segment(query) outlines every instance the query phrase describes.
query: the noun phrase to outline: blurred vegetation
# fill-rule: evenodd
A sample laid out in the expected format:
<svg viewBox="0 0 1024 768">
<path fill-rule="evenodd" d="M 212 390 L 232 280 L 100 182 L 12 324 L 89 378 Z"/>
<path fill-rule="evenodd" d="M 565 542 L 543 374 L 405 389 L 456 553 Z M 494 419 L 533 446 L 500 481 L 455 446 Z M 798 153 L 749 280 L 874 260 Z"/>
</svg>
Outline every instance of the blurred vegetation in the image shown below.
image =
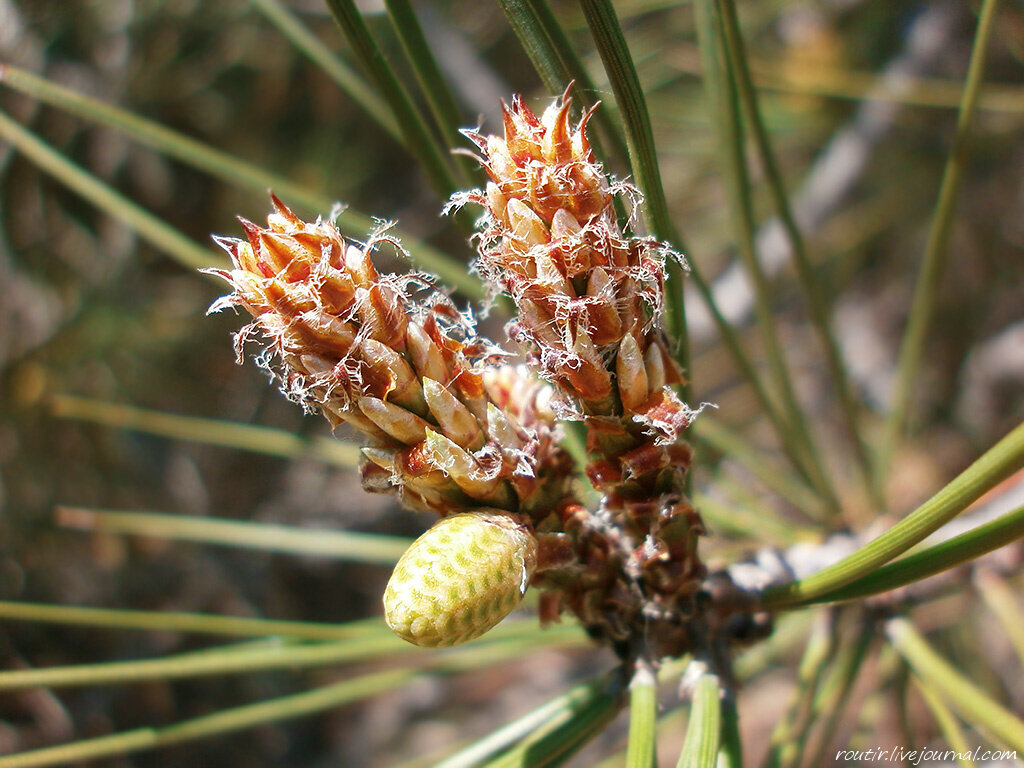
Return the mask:
<svg viewBox="0 0 1024 768">
<path fill-rule="evenodd" d="M 226 289 L 184 268 L 0 141 L 0 600 L 339 622 L 377 615 L 388 570 L 372 564 L 270 554 L 54 526 L 54 509 L 62 505 L 217 517 L 319 529 L 414 535 L 429 522 L 360 489 L 356 471 L 303 445 L 289 459 L 59 416 L 54 398 L 67 394 L 156 411 L 274 428 L 315 442 L 327 428 L 286 401 L 254 366 L 236 366 L 229 337 L 241 323 L 230 313 L 206 317 L 206 309 Z M 869 444 L 881 442 L 899 348 L 950 142 L 977 19 L 971 2 L 740 2 L 751 67 L 786 184 L 794 194 L 814 267 L 862 407 Z M 471 250 L 407 150 L 250 3 L 137 0 L 51 3 L 0 0 L 0 60 L 174 129 L 364 213 L 400 222 L 402 229 L 469 265 Z M 934 315 L 911 395 L 912 438 L 897 446 L 884 496 L 891 522 L 917 505 L 1024 418 L 1024 7 L 1004 2 L 990 47 L 989 62 Z M 441 755 L 556 695 L 612 659 L 577 644 L 451 677 L 424 677 L 368 701 L 248 732 L 115 759 L 110 765 L 384 766 Z M 671 217 L 761 369 L 765 360 L 744 292 L 730 275 L 737 258 L 716 134 L 704 94 L 693 5 L 659 0 L 616 2 L 645 88 Z M 697 492 L 706 496 L 708 562 L 723 563 L 764 545 L 819 538 L 800 509 L 769 486 L 779 449 L 757 401 L 694 299 L 692 375 L 695 400 L 717 403 L 714 418 L 763 464 L 761 475 L 709 432 L 699 442 Z M 268 209 L 265 193 L 230 184 L 4 85 L 0 75 L 0 111 L 220 259 L 209 233 L 239 235 L 238 214 L 259 221 Z M 0 754 L 187 718 L 300 690 L 338 674 L 281 671 L 58 690 L 31 688 L 0 696 Z M 460 106 L 459 124 L 498 129 L 498 99 L 522 92 L 541 106 L 548 96 L 498 4 L 463 0 L 414 6 Z M 861 491 L 820 351 L 789 265 L 771 269 L 772 310 L 793 369 L 797 392 L 836 479 L 846 525 L 863 531 L 879 513 Z M 927 743 L 941 732 L 933 700 L 907 683 L 906 667 L 869 640 L 856 646 L 857 621 L 845 613 L 836 641 L 851 664 L 867 653 L 865 677 L 895 681 L 887 691 L 859 683 L 841 729 L 815 732 L 822 765 L 830 765 L 837 743 Z M 920 608 L 917 622 L 959 669 L 1018 713 L 1024 708 L 1021 659 L 1002 626 L 971 586 Z M 146 658 L 207 648 L 203 635 L 6 622 L 0 628 L 0 662 L 5 670 Z M 793 686 L 800 641 L 792 641 L 747 683 L 740 714 L 749 765 L 764 756 L 774 721 Z M 612 91 L 576 4 L 551 3 L 590 74 L 612 122 L 618 120 Z M 359 70 L 340 32 L 321 3 L 301 0 L 287 6 L 321 41 Z M 415 80 L 383 10 L 367 3 L 367 20 L 407 84 Z M 1010 628 L 1021 610 L 1019 572 L 982 591 Z M 621 722 L 572 764 L 592 765 L 624 744 Z M 756 221 L 773 214 L 762 167 L 753 165 Z M 504 342 L 500 317 L 483 321 L 486 335 Z M 753 522 L 728 523 L 731 508 L 753 512 Z M 669 728 L 674 761 L 684 728 Z M 611 171 L 625 174 L 623 158 L 609 157 Z"/>
</svg>

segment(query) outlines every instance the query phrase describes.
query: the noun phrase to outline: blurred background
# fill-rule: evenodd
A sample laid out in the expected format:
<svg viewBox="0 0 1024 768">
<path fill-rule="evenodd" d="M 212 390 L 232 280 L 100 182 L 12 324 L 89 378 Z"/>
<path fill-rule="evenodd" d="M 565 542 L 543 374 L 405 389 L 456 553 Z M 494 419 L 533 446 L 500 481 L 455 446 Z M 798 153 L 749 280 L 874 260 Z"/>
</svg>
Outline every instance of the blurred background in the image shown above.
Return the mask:
<svg viewBox="0 0 1024 768">
<path fill-rule="evenodd" d="M 0 140 L 0 599 L 43 603 L 253 615 L 332 622 L 376 615 L 388 572 L 379 567 L 71 530 L 55 524 L 54 507 L 65 505 L 243 519 L 297 526 L 415 535 L 429 523 L 386 498 L 362 493 L 356 472 L 308 459 L 283 459 L 63 417 L 81 398 L 197 417 L 269 426 L 304 436 L 328 435 L 327 425 L 287 402 L 254 364 L 236 365 L 231 336 L 244 322 L 232 312 L 205 316 L 225 287 L 175 263 Z M 788 0 L 739 4 L 766 117 L 827 295 L 845 358 L 869 413 L 885 412 L 897 353 L 952 132 L 977 18 L 972 1 Z M 447 219 L 412 158 L 253 6 L 242 0 L 0 0 L 0 60 L 161 123 L 374 216 L 399 220 L 403 229 L 468 262 L 472 249 Z M 900 449 L 888 499 L 897 512 L 913 506 L 1024 416 L 1024 3 L 1004 2 L 1001 11 L 951 238 L 948 264 L 913 401 L 917 439 Z M 123 758 L 116 765 L 361 766 L 393 765 L 488 729 L 563 689 L 585 669 L 612 666 L 612 658 L 578 650 L 534 652 L 524 661 L 468 676 L 425 681 L 371 703 L 231 737 Z M 692 8 L 685 2 L 626 0 L 617 4 L 646 87 L 669 201 L 690 251 L 753 350 L 757 348 L 748 287 L 737 274 L 715 141 L 703 96 Z M 238 189 L 5 86 L 0 76 L 0 109 L 64 154 L 216 255 L 210 233 L 240 236 L 236 215 L 261 221 L 270 205 L 264 195 Z M 0 697 L 0 753 L 184 718 L 304 688 L 309 675 L 278 672 L 50 692 L 37 688 Z M 499 129 L 498 100 L 521 92 L 540 110 L 548 98 L 496 2 L 416 3 L 426 35 L 459 99 L 463 124 Z M 14 668 L 150 657 L 207 645 L 191 635 L 87 629 L 12 622 L 0 626 L 0 666 Z M 768 222 L 760 231 L 761 254 L 775 282 L 777 319 L 806 406 L 842 482 L 853 484 L 818 348 L 793 284 L 784 241 Z M 690 305 L 695 351 L 692 374 L 697 398 L 719 404 L 719 419 L 759 441 L 766 433 L 758 410 L 696 298 Z M 609 110 L 614 102 L 579 9 L 571 2 L 551 3 L 582 55 Z M 335 24 L 317 0 L 298 0 L 287 5 L 330 48 L 351 59 Z M 699 483 L 724 473 L 756 496 L 764 490 L 710 448 L 701 452 Z M 760 677 L 745 694 L 764 702 L 785 694 L 788 675 Z M 367 2 L 368 20 L 389 52 L 399 51 L 381 8 Z M 727 558 L 750 546 L 724 539 L 710 550 Z M 501 323 L 485 321 L 485 334 L 504 343 Z M 769 215 L 766 196 L 757 192 L 758 214 Z M 622 733 L 611 731 L 599 749 L 606 751 Z"/>
</svg>

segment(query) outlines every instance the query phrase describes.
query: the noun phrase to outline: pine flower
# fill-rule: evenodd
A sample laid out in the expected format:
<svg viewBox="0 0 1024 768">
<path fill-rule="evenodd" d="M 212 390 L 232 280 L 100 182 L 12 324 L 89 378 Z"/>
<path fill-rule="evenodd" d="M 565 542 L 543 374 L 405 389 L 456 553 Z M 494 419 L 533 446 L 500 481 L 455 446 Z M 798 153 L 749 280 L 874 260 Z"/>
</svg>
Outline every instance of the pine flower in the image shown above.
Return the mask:
<svg viewBox="0 0 1024 768">
<path fill-rule="evenodd" d="M 570 535 L 576 572 L 544 574 L 542 582 L 556 585 L 557 595 L 546 600 L 546 614 L 554 616 L 563 600 L 593 634 L 619 645 L 624 654 L 634 653 L 652 622 L 660 622 L 658 653 L 680 653 L 692 644 L 684 621 L 696 610 L 693 599 L 703 573 L 695 548 L 702 524 L 682 489 L 692 452 L 680 436 L 695 413 L 681 401 L 670 386 L 683 380 L 662 332 L 664 259 L 674 252 L 651 239 L 624 235 L 617 221 L 613 197 L 629 189 L 611 182 L 595 159 L 585 132 L 590 112 L 575 127 L 570 124 L 570 103 L 563 95 L 539 117 L 517 97 L 504 110 L 504 137 L 466 132 L 480 150 L 490 181 L 484 190 L 457 196 L 451 205 L 474 202 L 486 208 L 479 246 L 478 271 L 511 296 L 519 313 L 508 332 L 530 351 L 532 360 L 558 391 L 562 416 L 583 419 L 588 426 L 589 478 L 604 497 L 595 513 L 580 506 L 564 507 L 561 531 Z"/>
<path fill-rule="evenodd" d="M 535 351 L 541 371 L 574 400 L 583 414 L 648 417 L 670 442 L 683 424 L 657 425 L 657 406 L 667 396 L 665 386 L 683 379 L 668 349 L 660 326 L 663 309 L 663 258 L 671 250 L 649 239 L 623 236 L 617 223 L 612 194 L 626 190 L 624 186 L 613 187 L 594 157 L 586 136 L 587 113 L 574 129 L 569 122 L 570 102 L 564 98 L 551 105 L 539 119 L 517 96 L 510 108 L 504 104 L 504 138 L 467 132 L 483 153 L 482 161 L 491 179 L 484 191 L 462 198 L 484 204 L 487 214 L 480 248 L 479 271 L 514 298 L 519 314 L 509 333 Z"/>
<path fill-rule="evenodd" d="M 693 415 L 669 386 L 682 380 L 661 328 L 665 248 L 649 239 L 624 236 L 613 213 L 613 187 L 593 158 L 585 132 L 587 117 L 571 129 L 564 99 L 538 118 L 517 98 L 505 112 L 505 139 L 474 134 L 492 180 L 485 191 L 461 197 L 487 206 L 479 270 L 512 296 L 519 312 L 509 331 L 531 350 L 531 360 L 554 387 L 539 384 L 523 370 L 500 365 L 501 352 L 476 338 L 472 327 L 423 275 L 381 275 L 370 258 L 377 236 L 365 248 L 346 243 L 332 223 L 302 221 L 276 199 L 266 228 L 243 221 L 248 241 L 221 239 L 235 268 L 219 272 L 235 290 L 214 307 L 241 305 L 255 318 L 238 336 L 238 348 L 255 331 L 270 341 L 265 363 L 281 378 L 285 393 L 337 424 L 348 423 L 369 437 L 361 478 L 370 491 L 396 491 L 413 507 L 433 510 L 443 518 L 403 556 L 385 596 L 387 619 L 398 634 L 419 645 L 447 645 L 477 637 L 512 610 L 530 581 L 542 587 L 542 620 L 554 620 L 565 606 L 597 637 L 629 657 L 652 636 L 659 639 L 653 654 L 680 654 L 693 646 L 689 621 L 703 570 L 695 552 L 701 521 L 682 490 L 692 453 L 680 435 Z M 573 498 L 573 461 L 559 447 L 555 416 L 583 418 L 588 428 L 589 479 L 603 495 L 598 510 L 588 510 Z"/>
<path fill-rule="evenodd" d="M 331 222 L 303 222 L 274 196 L 274 209 L 265 228 L 243 220 L 248 240 L 218 238 L 231 257 L 234 270 L 213 270 L 233 285 L 234 293 L 218 302 L 213 309 L 239 304 L 251 313 L 255 321 L 237 336 L 237 350 L 256 331 L 270 341 L 268 364 L 282 380 L 284 392 L 311 410 L 320 410 L 333 425 L 348 423 L 370 438 L 363 470 L 364 485 L 370 490 L 397 490 L 408 504 L 444 515 L 482 505 L 512 512 L 557 502 L 565 492 L 565 465 L 553 443 L 551 422 L 525 423 L 493 403 L 478 365 L 493 356 L 496 350 L 473 337 L 473 329 L 445 297 L 432 291 L 424 275 L 378 275 L 370 256 L 372 245 L 364 248 L 346 242 Z M 532 398 L 541 395 L 542 385 L 521 382 Z M 536 411 L 519 414 L 532 419 Z"/>
</svg>

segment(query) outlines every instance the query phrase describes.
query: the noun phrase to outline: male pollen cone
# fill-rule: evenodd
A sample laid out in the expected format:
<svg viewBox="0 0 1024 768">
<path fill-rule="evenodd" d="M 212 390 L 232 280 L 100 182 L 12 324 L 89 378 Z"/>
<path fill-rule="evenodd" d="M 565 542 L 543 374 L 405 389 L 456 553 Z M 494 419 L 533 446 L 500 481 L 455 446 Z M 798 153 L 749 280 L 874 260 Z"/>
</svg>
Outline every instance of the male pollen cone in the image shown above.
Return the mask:
<svg viewBox="0 0 1024 768">
<path fill-rule="evenodd" d="M 491 179 L 485 190 L 469 199 L 484 205 L 488 215 L 481 241 L 479 266 L 482 273 L 513 297 L 520 315 L 510 328 L 511 335 L 535 351 L 541 371 L 571 397 L 584 415 L 646 417 L 671 394 L 664 387 L 682 380 L 681 372 L 668 351 L 662 327 L 664 258 L 671 250 L 649 239 L 624 236 L 618 225 L 612 196 L 624 187 L 613 187 L 595 158 L 585 132 L 592 109 L 574 127 L 570 122 L 570 100 L 557 100 L 539 117 L 516 96 L 511 107 L 504 105 L 504 137 L 466 132 L 482 151 L 481 160 Z M 678 419 L 663 426 L 669 441 L 684 425 Z"/>
</svg>

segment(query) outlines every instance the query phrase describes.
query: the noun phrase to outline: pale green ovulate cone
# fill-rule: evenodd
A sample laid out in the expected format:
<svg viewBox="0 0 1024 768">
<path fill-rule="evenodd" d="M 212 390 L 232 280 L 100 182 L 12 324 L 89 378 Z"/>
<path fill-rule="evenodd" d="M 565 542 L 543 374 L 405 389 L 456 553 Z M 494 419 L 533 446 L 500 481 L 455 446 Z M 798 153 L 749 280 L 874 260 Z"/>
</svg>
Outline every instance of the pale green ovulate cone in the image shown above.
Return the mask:
<svg viewBox="0 0 1024 768">
<path fill-rule="evenodd" d="M 397 635 L 418 646 L 435 647 L 453 646 L 479 637 L 505 618 L 521 601 L 535 569 L 537 561 L 537 542 L 530 530 L 511 515 L 497 511 L 473 511 L 442 518 L 410 546 L 395 568 L 384 594 L 385 621 Z"/>
</svg>

